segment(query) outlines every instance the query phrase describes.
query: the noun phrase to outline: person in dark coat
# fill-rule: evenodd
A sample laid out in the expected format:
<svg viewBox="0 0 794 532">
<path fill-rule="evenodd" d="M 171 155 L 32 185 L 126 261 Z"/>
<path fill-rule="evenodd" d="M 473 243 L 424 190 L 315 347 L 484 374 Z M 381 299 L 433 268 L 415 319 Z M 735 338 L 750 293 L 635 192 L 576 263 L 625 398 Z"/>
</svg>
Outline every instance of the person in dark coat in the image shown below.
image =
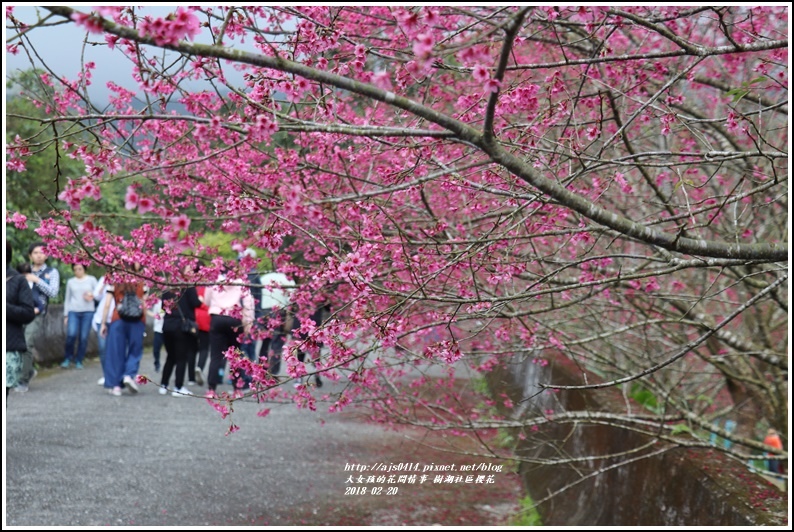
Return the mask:
<svg viewBox="0 0 794 532">
<path fill-rule="evenodd" d="M 163 321 L 163 340 L 166 353 L 166 359 L 162 369 L 160 394 L 166 394 L 172 372 L 174 372 L 174 387 L 171 394 L 174 397 L 186 397 L 193 392 L 184 386 L 188 363 L 191 356 L 195 357 L 198 350 L 198 330 L 193 334 L 182 330 L 182 324 L 185 319 L 195 323 L 195 309 L 202 305 L 195 287 L 188 287 L 179 295 L 169 290 L 162 294 L 163 307 L 166 308 L 168 301 L 174 303 L 170 313 L 165 313 Z"/>
<path fill-rule="evenodd" d="M 8 397 L 10 389 L 17 386 L 21 377 L 23 363 L 22 356 L 27 350 L 27 345 L 25 341 L 24 326 L 33 321 L 35 315 L 35 304 L 32 291 L 27 281 L 26 277 L 10 266 L 13 249 L 8 241 L 6 245 L 7 256 L 6 273 L 6 299 L 5 304 L 6 326 L 6 396 Z"/>
<path fill-rule="evenodd" d="M 44 311 L 37 314 L 33 321 L 25 326 L 25 340 L 28 350 L 23 353 L 23 374 L 14 390 L 23 393 L 28 391 L 30 381 L 36 376 L 37 372 L 34 367 L 34 361 L 37 357 L 35 350 L 35 341 L 42 336 L 42 328 L 50 299 L 58 298 L 60 283 L 60 275 L 58 269 L 47 264 L 46 246 L 44 242 L 34 242 L 28 246 L 28 256 L 32 272 L 24 275 L 32 288 L 35 287 L 34 291 L 40 295 L 45 304 Z"/>
</svg>

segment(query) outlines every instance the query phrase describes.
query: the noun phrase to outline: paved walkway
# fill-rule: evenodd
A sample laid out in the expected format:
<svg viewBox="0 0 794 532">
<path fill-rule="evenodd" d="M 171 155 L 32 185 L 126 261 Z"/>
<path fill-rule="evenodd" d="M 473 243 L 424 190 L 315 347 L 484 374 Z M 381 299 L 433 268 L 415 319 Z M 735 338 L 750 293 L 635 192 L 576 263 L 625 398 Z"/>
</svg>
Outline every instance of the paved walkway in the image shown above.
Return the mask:
<svg viewBox="0 0 794 532">
<path fill-rule="evenodd" d="M 83 371 L 54 369 L 41 372 L 32 382 L 28 393 L 10 393 L 4 421 L 4 450 L 5 510 L 3 528 L 21 526 L 220 526 L 349 525 L 358 526 L 501 525 L 516 509 L 521 490 L 517 475 L 503 471 L 494 475 L 494 484 L 432 483 L 433 475 L 423 484 L 395 484 L 397 494 L 386 495 L 388 485 L 346 483 L 352 472 L 344 470 L 347 464 L 402 463 L 437 464 L 500 463 L 492 460 L 439 453 L 416 442 L 423 436 L 413 431 L 399 433 L 359 421 L 353 416 L 298 410 L 294 405 L 269 405 L 272 414 L 263 419 L 255 415 L 263 407 L 250 399 L 235 405 L 233 417 L 242 430 L 226 436 L 228 425 L 202 398 L 175 398 L 158 394 L 155 385 L 143 385 L 138 395 L 109 396 L 96 382 L 102 373 L 97 360 L 92 360 Z M 354 486 L 368 487 L 367 494 L 345 495 Z M 151 354 L 147 353 L 142 371 L 151 365 Z M 381 486 L 381 494 L 372 494 L 372 488 Z M 321 391 L 333 389 L 330 382 Z"/>
</svg>

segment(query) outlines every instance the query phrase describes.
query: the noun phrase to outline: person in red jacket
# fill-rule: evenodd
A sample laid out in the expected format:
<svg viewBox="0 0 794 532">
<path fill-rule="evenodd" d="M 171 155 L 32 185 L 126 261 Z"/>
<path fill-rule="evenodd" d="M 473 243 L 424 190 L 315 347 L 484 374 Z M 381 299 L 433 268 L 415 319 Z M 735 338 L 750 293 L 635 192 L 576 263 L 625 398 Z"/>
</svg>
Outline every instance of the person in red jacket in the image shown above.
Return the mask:
<svg viewBox="0 0 794 532">
<path fill-rule="evenodd" d="M 200 286 L 196 288 L 201 304 L 200 306 L 194 309 L 196 321 L 198 326 L 198 360 L 195 366 L 194 379 L 197 384 L 204 385 L 204 372 L 206 363 L 209 356 L 210 338 L 209 332 L 210 328 L 210 320 L 209 309 L 204 302 L 204 298 L 206 286 Z"/>
</svg>

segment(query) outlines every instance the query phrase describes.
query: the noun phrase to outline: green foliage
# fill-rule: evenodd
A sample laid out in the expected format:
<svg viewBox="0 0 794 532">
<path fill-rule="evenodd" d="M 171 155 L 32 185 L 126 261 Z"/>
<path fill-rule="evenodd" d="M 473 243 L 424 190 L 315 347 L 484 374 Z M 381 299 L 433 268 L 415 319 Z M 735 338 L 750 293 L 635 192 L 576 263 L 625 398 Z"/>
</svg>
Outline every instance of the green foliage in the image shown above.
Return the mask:
<svg viewBox="0 0 794 532">
<path fill-rule="evenodd" d="M 231 248 L 232 241 L 238 236 L 221 232 L 207 232 L 198 240 L 201 244 L 216 251 L 216 254 L 203 253 L 202 257 L 206 262 L 217 256 L 221 256 L 226 260 L 236 260 L 238 253 Z M 264 250 L 253 248 L 257 253 L 257 257 L 260 261 L 258 270 L 263 271 L 267 271 L 272 268 L 272 264 L 268 255 Z"/>
<path fill-rule="evenodd" d="M 232 260 L 236 258 L 237 254 L 231 247 L 232 241 L 236 236 L 221 232 L 207 232 L 198 240 L 202 245 L 210 248 L 216 251 L 217 255 L 212 255 L 212 256 L 205 254 L 203 258 L 209 260 L 219 255 L 225 259 Z"/>
<path fill-rule="evenodd" d="M 727 90 L 727 94 L 733 97 L 732 103 L 737 104 L 746 96 L 753 90 L 755 84 L 761 83 L 766 80 L 766 77 L 762 76 L 742 83 L 741 87 L 735 88 L 728 91 Z"/>
<path fill-rule="evenodd" d="M 6 102 L 5 129 L 6 144 L 12 144 L 17 137 L 30 140 L 27 146 L 30 154 L 25 160 L 25 172 L 9 170 L 5 173 L 6 211 L 10 213 L 19 212 L 28 218 L 28 228 L 19 229 L 12 225 L 6 225 L 6 237 L 14 249 L 13 265 L 28 261 L 27 248 L 29 244 L 40 239 L 35 232 L 42 218 L 46 218 L 58 202 L 57 196 L 68 178 L 81 176 L 84 172 L 84 165 L 79 161 L 66 157 L 63 151 L 59 151 L 54 140 L 56 131 L 60 134 L 66 129 L 42 122 L 49 117 L 46 109 L 35 106 L 24 94 L 47 92 L 52 89 L 40 83 L 39 72 L 31 70 L 17 73 L 7 81 L 8 93 Z"/>
<path fill-rule="evenodd" d="M 536 508 L 533 499 L 528 495 L 519 501 L 521 510 L 514 516 L 510 523 L 511 526 L 543 526 L 542 520 L 540 514 Z"/>
<path fill-rule="evenodd" d="M 495 447 L 511 450 L 515 448 L 518 442 L 517 438 L 514 430 L 499 428 L 496 431 L 495 441 L 493 443 Z M 470 379 L 470 384 L 475 395 L 479 396 L 483 396 L 493 399 L 491 389 L 487 379 L 481 376 L 475 376 Z M 476 410 L 483 411 L 488 411 L 490 416 L 498 415 L 498 410 L 494 407 L 485 405 L 484 403 L 479 403 Z M 518 467 L 518 461 L 507 466 Z"/>
<path fill-rule="evenodd" d="M 79 125 L 61 125 L 42 122 L 50 117 L 46 109 L 34 105 L 26 96 L 51 91 L 51 87 L 41 84 L 40 73 L 33 69 L 17 73 L 7 81 L 9 92 L 6 104 L 5 139 L 9 144 L 17 137 L 28 140 L 29 156 L 25 158 L 25 172 L 8 171 L 6 175 L 6 211 L 19 212 L 28 218 L 28 228 L 22 230 L 12 226 L 6 226 L 6 236 L 19 253 L 15 254 L 17 263 L 26 260 L 22 251 L 29 243 L 39 239 L 35 232 L 41 219 L 48 217 L 54 208 L 63 208 L 64 204 L 57 197 L 69 179 L 78 178 L 85 174 L 85 167 L 81 161 L 69 157 L 61 146 L 55 142 L 56 135 L 71 142 L 87 140 Z M 124 204 L 127 183 L 122 181 L 108 181 L 102 185 L 102 197 L 99 201 L 85 197 L 79 213 L 86 216 L 102 216 L 102 226 L 119 235 L 128 235 L 131 230 L 140 224 L 137 218 L 128 216 Z"/>
<path fill-rule="evenodd" d="M 5 131 L 6 144 L 10 144 L 18 136 L 22 138 L 36 137 L 36 144 L 29 146 L 31 154 L 25 161 L 26 167 L 24 172 L 8 170 L 5 176 L 6 198 L 6 210 L 11 213 L 20 212 L 28 218 L 28 229 L 19 229 L 12 226 L 6 227 L 6 235 L 16 250 L 26 249 L 27 245 L 38 238 L 34 231 L 38 226 L 40 220 L 48 216 L 53 204 L 57 203 L 57 195 L 67 177 L 80 176 L 84 168 L 81 162 L 64 157 L 62 153 L 60 159 L 56 155 L 56 147 L 53 141 L 53 131 L 34 119 L 25 117 L 44 117 L 44 111 L 34 106 L 24 98 L 12 97 L 6 102 Z"/>
<path fill-rule="evenodd" d="M 26 168 L 24 172 L 8 171 L 6 177 L 7 209 L 21 212 L 31 219 L 45 216 L 57 201 L 57 194 L 63 187 L 67 179 L 81 176 L 84 172 L 84 165 L 80 161 L 67 157 L 63 151 L 58 149 L 55 142 L 55 131 L 60 135 L 66 134 L 66 127 L 44 123 L 42 120 L 49 118 L 46 109 L 36 106 L 25 97 L 18 94 L 9 97 L 6 102 L 5 131 L 6 142 L 10 143 L 18 136 L 23 139 L 30 139 L 29 148 L 30 156 L 26 158 Z M 32 92 L 38 89 L 37 76 L 33 70 L 18 74 L 8 82 L 12 87 L 19 89 L 22 94 Z"/>
<path fill-rule="evenodd" d="M 484 377 L 479 376 L 475 376 L 470 379 L 470 383 L 472 387 L 474 392 L 477 394 L 489 396 L 490 394 L 490 388 L 487 381 Z"/>
<path fill-rule="evenodd" d="M 694 433 L 688 425 L 681 423 L 682 424 L 677 424 L 671 427 L 671 435 L 677 435 L 683 433 L 688 433 L 694 435 Z"/>
<path fill-rule="evenodd" d="M 713 405 L 714 403 L 714 398 L 706 395 L 704 394 L 700 394 L 695 397 L 695 401 L 702 402 L 709 406 Z"/>
<path fill-rule="evenodd" d="M 505 449 L 513 449 L 516 443 L 516 438 L 508 430 L 501 428 L 497 429 L 497 434 L 495 444 L 498 447 Z"/>
<path fill-rule="evenodd" d="M 660 413 L 660 407 L 657 398 L 652 392 L 645 388 L 640 384 L 636 382 L 632 384 L 631 390 L 629 396 L 639 404 L 651 411 L 655 413 Z"/>
<path fill-rule="evenodd" d="M 295 136 L 289 132 L 283 131 L 278 131 L 272 135 L 270 143 L 266 146 L 266 150 L 271 153 L 275 152 L 275 148 L 279 148 L 291 150 L 297 150 L 301 148 L 295 143 Z"/>
</svg>

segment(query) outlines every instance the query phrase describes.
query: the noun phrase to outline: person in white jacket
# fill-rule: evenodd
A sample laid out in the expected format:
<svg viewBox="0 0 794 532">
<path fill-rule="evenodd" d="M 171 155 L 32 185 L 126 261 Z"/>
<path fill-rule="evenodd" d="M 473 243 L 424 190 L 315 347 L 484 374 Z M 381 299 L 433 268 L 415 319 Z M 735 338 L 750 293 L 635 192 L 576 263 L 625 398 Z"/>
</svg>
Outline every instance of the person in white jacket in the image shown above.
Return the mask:
<svg viewBox="0 0 794 532">
<path fill-rule="evenodd" d="M 96 334 L 100 363 L 104 366 L 104 358 L 106 343 L 106 337 L 100 334 L 102 316 L 107 297 L 106 288 L 106 279 L 103 274 L 99 279 L 93 293 L 96 304 L 92 322 L 92 328 Z M 113 311 L 115 307 L 115 301 L 110 297 L 110 311 L 107 319 L 108 325 Z M 96 384 L 104 386 L 104 377 L 101 377 Z"/>
<path fill-rule="evenodd" d="M 161 300 L 157 300 L 151 309 L 147 311 L 148 315 L 153 318 L 153 355 L 155 372 L 159 372 L 161 367 L 160 360 L 161 351 L 163 346 L 163 335 L 164 313 Z"/>
<path fill-rule="evenodd" d="M 280 372 L 282 351 L 288 333 L 291 327 L 285 323 L 287 319 L 287 309 L 290 303 L 291 292 L 296 287 L 295 282 L 290 280 L 284 273 L 273 271 L 262 275 L 260 279 L 262 286 L 261 306 L 265 324 L 269 324 L 269 320 L 278 318 L 278 322 L 283 325 L 270 332 L 271 336 L 264 339 L 260 349 L 259 360 L 268 360 L 268 372 L 273 376 L 278 376 Z"/>
</svg>

